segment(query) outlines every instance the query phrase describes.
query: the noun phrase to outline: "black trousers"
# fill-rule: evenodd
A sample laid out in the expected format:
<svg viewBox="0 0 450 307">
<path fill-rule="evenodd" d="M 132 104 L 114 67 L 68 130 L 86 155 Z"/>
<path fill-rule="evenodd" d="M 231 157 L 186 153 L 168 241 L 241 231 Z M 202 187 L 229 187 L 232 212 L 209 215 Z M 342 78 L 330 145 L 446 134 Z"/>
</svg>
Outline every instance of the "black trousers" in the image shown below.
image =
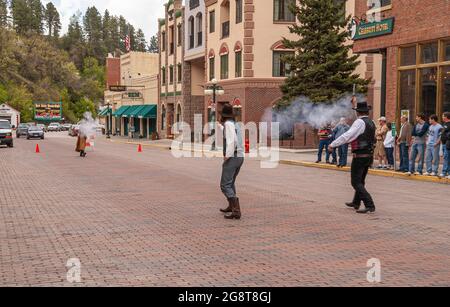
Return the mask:
<svg viewBox="0 0 450 307">
<path fill-rule="evenodd" d="M 354 158 L 352 163 L 351 170 L 351 184 L 355 191 L 355 195 L 353 201 L 354 205 L 360 205 L 361 201 L 363 202 L 366 208 L 375 208 L 373 200 L 371 196 L 365 187 L 365 183 L 368 171 L 373 162 L 373 158 L 368 157 L 366 158 Z"/>
</svg>

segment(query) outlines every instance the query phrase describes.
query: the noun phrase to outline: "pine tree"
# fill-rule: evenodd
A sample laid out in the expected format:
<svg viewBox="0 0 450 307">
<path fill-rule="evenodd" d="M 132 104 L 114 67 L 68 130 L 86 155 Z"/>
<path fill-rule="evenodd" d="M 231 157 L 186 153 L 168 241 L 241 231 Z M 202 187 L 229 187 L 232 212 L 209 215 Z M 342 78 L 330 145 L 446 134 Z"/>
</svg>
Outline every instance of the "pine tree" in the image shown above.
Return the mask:
<svg viewBox="0 0 450 307">
<path fill-rule="evenodd" d="M 158 37 L 159 36 L 155 35 L 151 37 L 149 46 L 148 47 L 148 51 L 152 53 L 159 53 L 159 42 Z"/>
<path fill-rule="evenodd" d="M 128 24 L 126 20 L 123 16 L 120 16 L 119 19 L 119 35 L 120 39 L 119 48 L 122 52 L 126 52 L 125 41 L 126 38 L 129 34 L 128 28 Z"/>
<path fill-rule="evenodd" d="M 102 18 L 98 10 L 94 7 L 89 7 L 86 12 L 83 19 L 84 30 L 86 35 L 87 47 L 87 51 L 89 56 L 95 57 L 99 62 L 103 63 L 106 55 L 106 48 L 104 44 L 103 37 L 103 33 Z"/>
<path fill-rule="evenodd" d="M 13 27 L 18 34 L 27 34 L 31 27 L 30 17 L 31 13 L 30 9 L 26 0 L 10 0 L 10 8 L 12 16 L 13 23 Z"/>
<path fill-rule="evenodd" d="M 8 15 L 7 8 L 7 1 L 5 0 L 0 0 L 0 27 L 6 27 L 7 25 L 7 19 Z"/>
<path fill-rule="evenodd" d="M 59 13 L 56 8 L 51 1 L 46 6 L 44 17 L 46 26 L 48 31 L 48 36 L 51 37 L 57 38 L 59 37 L 59 33 L 61 29 L 61 24 L 60 17 Z"/>
<path fill-rule="evenodd" d="M 107 50 L 110 52 L 114 52 L 119 49 L 120 49 L 120 43 L 119 24 L 119 20 L 116 16 L 112 17 L 109 24 L 109 28 L 111 41 L 111 49 Z"/>
<path fill-rule="evenodd" d="M 352 91 L 355 83 L 359 92 L 366 92 L 368 81 L 355 74 L 355 70 L 359 64 L 358 55 L 350 56 L 351 45 L 345 43 L 350 36 L 347 27 L 350 17 L 345 18 L 345 1 L 327 0 L 302 0 L 301 5 L 297 4 L 292 5 L 291 9 L 298 19 L 298 23 L 290 27 L 290 32 L 299 35 L 298 40 L 284 40 L 285 47 L 296 51 L 295 55 L 286 56 L 284 59 L 291 73 L 282 86 L 283 98 L 279 105 L 289 105 L 295 97 L 306 96 L 314 102 L 328 102 Z"/>
<path fill-rule="evenodd" d="M 142 29 L 138 29 L 138 30 L 136 33 L 136 51 L 145 52 L 147 51 L 147 43 L 146 41 L 144 31 L 143 33 Z"/>
<path fill-rule="evenodd" d="M 42 34 L 44 29 L 43 23 L 44 19 L 44 13 L 45 9 L 40 0 L 28 0 L 29 2 L 29 6 L 31 13 L 31 25 L 30 23 L 31 28 L 30 30 L 35 33 Z"/>
</svg>

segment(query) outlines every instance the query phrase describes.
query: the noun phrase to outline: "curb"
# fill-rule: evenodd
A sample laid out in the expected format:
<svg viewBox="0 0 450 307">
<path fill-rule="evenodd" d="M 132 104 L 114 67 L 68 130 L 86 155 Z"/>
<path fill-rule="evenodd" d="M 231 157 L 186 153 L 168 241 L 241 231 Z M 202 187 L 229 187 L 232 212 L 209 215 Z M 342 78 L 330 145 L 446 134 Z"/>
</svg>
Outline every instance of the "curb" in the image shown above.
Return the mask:
<svg viewBox="0 0 450 307">
<path fill-rule="evenodd" d="M 418 175 L 414 175 L 410 176 L 405 174 L 396 172 L 379 170 L 370 169 L 369 174 L 377 176 L 395 178 L 406 180 L 416 181 L 429 182 L 443 184 L 450 184 L 450 179 L 441 179 L 437 177 Z M 337 171 L 344 172 L 350 172 L 350 167 L 338 168 L 334 166 L 326 164 L 318 164 L 310 162 L 297 161 L 293 160 L 280 160 L 280 164 L 296 166 L 300 166 L 314 168 L 324 169 Z"/>
<path fill-rule="evenodd" d="M 369 174 L 382 177 L 397 178 L 405 180 L 427 182 L 442 184 L 450 184 L 450 179 L 441 179 L 437 177 L 419 175 L 415 175 L 409 176 L 405 174 L 401 173 L 383 170 L 370 169 Z M 336 166 L 325 164 L 317 164 L 312 162 L 308 162 L 293 160 L 280 160 L 279 163 L 285 165 L 298 166 L 314 168 L 330 170 L 342 172 L 350 172 L 350 167 L 338 168 Z M 140 144 L 145 147 L 150 147 L 157 148 L 170 151 L 170 146 L 165 145 L 151 144 Z M 140 143 L 128 141 L 109 140 L 113 143 L 135 145 L 139 145 Z M 192 152 L 201 152 L 203 151 L 193 149 Z"/>
</svg>

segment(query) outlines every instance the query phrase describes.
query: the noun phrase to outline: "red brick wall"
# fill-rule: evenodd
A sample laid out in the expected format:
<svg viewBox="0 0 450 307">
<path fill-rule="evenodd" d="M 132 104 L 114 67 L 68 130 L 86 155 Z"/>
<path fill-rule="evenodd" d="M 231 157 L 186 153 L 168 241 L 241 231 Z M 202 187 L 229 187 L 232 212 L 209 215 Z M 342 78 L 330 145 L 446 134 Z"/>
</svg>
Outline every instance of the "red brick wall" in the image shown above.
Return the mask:
<svg viewBox="0 0 450 307">
<path fill-rule="evenodd" d="M 108 89 L 110 85 L 120 85 L 120 58 L 107 58 L 106 61 L 106 85 Z"/>
</svg>

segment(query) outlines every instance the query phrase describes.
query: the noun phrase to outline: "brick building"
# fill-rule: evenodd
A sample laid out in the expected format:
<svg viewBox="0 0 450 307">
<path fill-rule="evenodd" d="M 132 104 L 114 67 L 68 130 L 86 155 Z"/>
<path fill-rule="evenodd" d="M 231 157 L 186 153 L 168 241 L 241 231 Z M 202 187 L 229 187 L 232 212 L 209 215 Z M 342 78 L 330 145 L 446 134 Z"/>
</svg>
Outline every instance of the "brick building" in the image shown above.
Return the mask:
<svg viewBox="0 0 450 307">
<path fill-rule="evenodd" d="M 363 53 L 381 54 L 383 58 L 381 67 L 382 75 L 381 110 L 389 119 L 398 121 L 401 114 L 409 115 L 410 121 L 414 120 L 415 114 L 422 112 L 428 115 L 450 111 L 450 1 L 446 0 L 381 0 L 378 7 L 368 7 L 366 0 L 356 0 L 356 16 L 354 28 L 354 52 Z"/>
</svg>

